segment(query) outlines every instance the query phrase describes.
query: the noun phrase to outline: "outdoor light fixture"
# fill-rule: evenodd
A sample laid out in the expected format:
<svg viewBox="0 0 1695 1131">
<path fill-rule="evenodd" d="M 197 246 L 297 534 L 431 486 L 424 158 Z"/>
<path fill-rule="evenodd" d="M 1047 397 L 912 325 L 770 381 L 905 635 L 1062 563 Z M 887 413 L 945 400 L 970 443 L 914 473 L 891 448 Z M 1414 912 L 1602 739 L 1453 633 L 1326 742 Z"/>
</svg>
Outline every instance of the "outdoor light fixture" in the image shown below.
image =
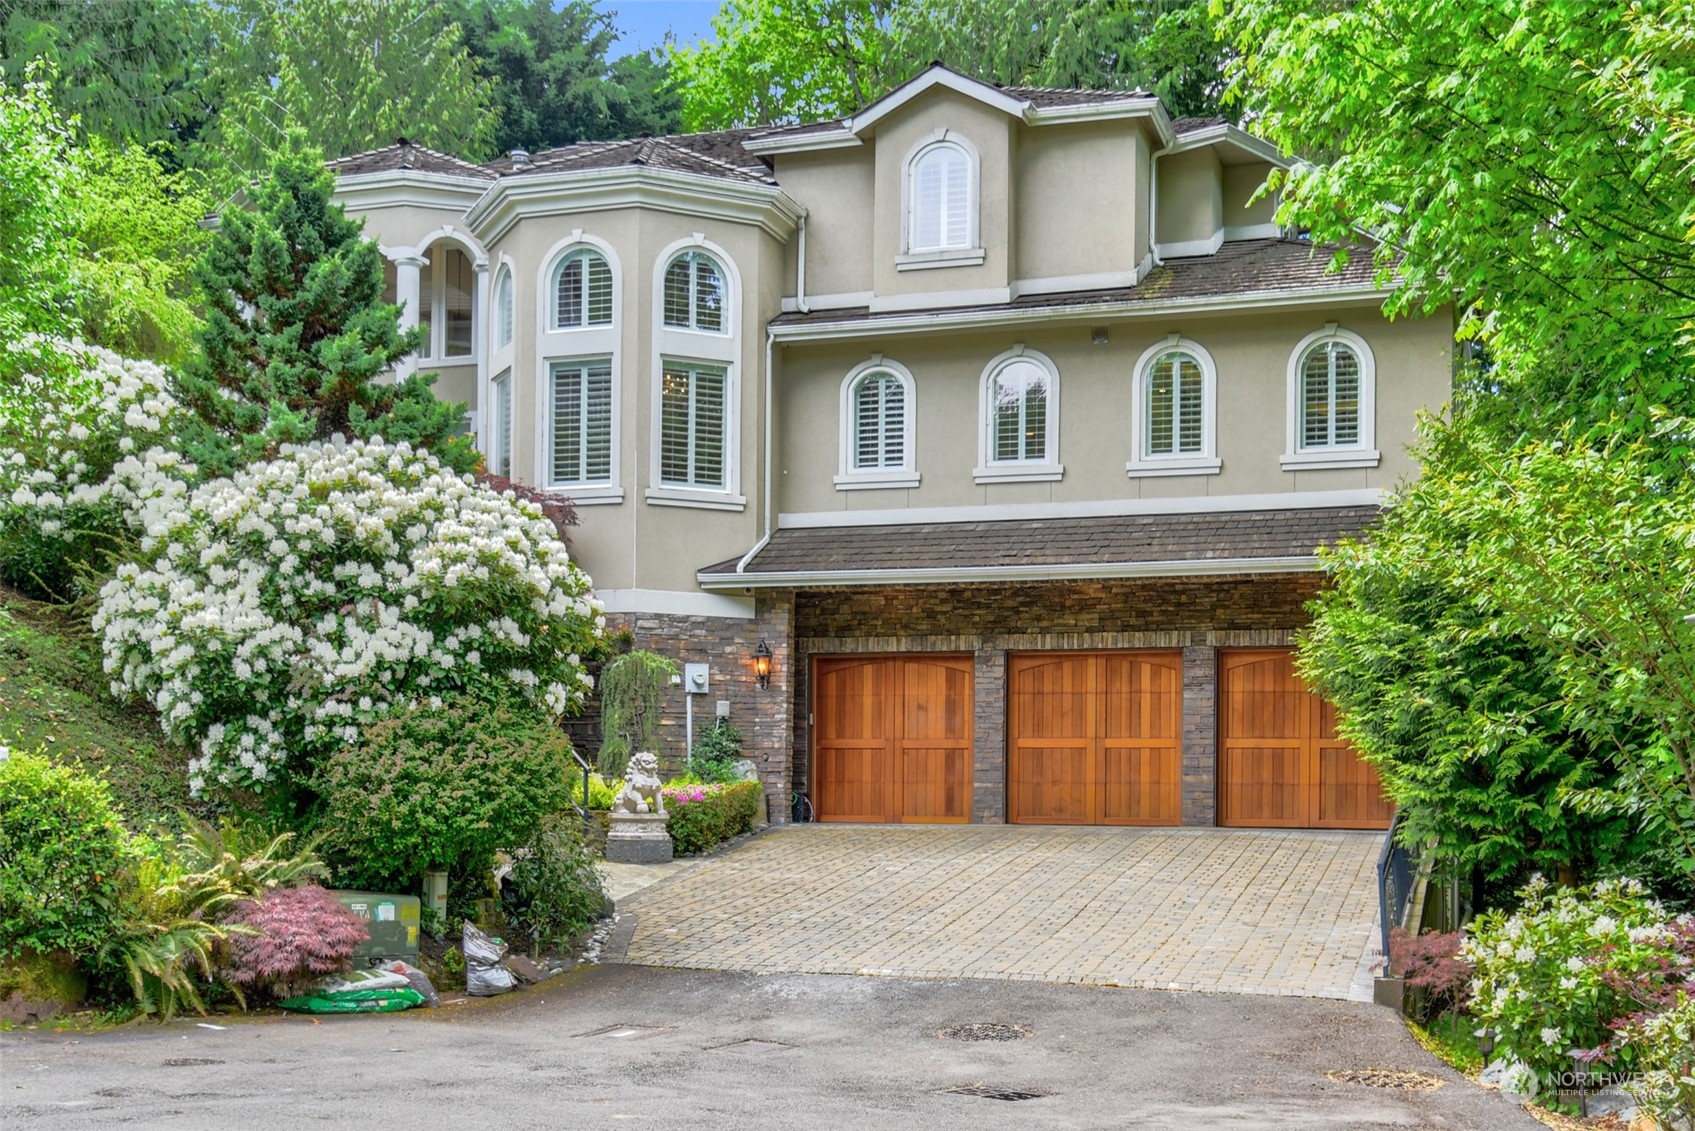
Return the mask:
<svg viewBox="0 0 1695 1131">
<path fill-rule="evenodd" d="M 1496 1044 L 1496 1032 L 1493 1028 L 1485 1027 L 1474 1032 L 1477 1042 L 1478 1049 L 1487 1065 Z"/>
<path fill-rule="evenodd" d="M 754 666 L 758 684 L 761 689 L 768 689 L 773 665 L 773 653 L 765 640 L 761 638 L 754 652 Z"/>
</svg>

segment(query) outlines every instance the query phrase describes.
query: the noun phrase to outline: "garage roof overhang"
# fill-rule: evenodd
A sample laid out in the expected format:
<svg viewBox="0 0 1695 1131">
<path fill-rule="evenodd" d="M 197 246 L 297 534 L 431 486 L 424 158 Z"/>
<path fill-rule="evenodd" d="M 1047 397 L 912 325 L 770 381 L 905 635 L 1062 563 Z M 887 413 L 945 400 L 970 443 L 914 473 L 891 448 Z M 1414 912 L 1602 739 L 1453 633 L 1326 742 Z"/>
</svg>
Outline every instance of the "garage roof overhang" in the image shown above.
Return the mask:
<svg viewBox="0 0 1695 1131">
<path fill-rule="evenodd" d="M 1236 575 L 1308 572 L 1320 568 L 1316 548 L 1364 533 L 1380 511 L 1376 504 L 1300 509 L 1188 514 L 1142 514 L 914 524 L 781 527 L 742 557 L 699 570 L 696 580 L 706 590 L 931 584 Z"/>
</svg>

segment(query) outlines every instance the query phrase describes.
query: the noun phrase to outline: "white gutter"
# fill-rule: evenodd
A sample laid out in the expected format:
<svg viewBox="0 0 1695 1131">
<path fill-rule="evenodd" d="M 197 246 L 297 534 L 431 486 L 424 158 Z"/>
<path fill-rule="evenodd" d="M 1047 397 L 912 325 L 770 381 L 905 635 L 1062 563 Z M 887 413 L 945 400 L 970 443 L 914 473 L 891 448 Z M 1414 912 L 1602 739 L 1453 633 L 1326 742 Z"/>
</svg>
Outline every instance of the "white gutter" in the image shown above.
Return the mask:
<svg viewBox="0 0 1695 1131">
<path fill-rule="evenodd" d="M 1099 563 L 981 567 L 893 568 L 856 570 L 741 572 L 748 560 L 764 546 L 763 542 L 738 563 L 738 572 L 730 574 L 697 573 L 697 581 L 703 589 L 783 588 L 870 585 L 895 585 L 1097 579 L 1309 572 L 1319 569 L 1316 555 L 1252 558 L 1172 560 L 1151 562 Z"/>
<path fill-rule="evenodd" d="M 797 310 L 802 313 L 810 313 L 810 307 L 806 299 L 807 230 L 809 213 L 803 212 L 799 218 L 797 226 L 797 273 L 795 302 Z"/>
<path fill-rule="evenodd" d="M 769 543 L 776 525 L 776 502 L 774 492 L 774 431 L 773 420 L 774 398 L 774 339 L 768 327 L 765 350 L 765 394 L 764 417 L 764 464 L 763 534 L 760 539 L 737 563 L 736 574 L 742 574 L 751 560 Z"/>
</svg>

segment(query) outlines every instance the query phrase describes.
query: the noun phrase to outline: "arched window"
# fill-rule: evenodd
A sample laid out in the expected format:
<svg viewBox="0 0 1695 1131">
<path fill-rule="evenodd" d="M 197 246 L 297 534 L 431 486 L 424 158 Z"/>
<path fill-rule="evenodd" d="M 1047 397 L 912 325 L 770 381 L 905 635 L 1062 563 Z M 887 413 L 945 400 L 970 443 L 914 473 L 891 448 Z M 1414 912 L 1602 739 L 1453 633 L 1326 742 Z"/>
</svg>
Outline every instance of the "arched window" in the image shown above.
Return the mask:
<svg viewBox="0 0 1695 1131">
<path fill-rule="evenodd" d="M 503 348 L 512 344 L 514 333 L 514 300 L 512 275 L 510 269 L 502 269 L 495 288 L 495 310 L 496 348 Z"/>
<path fill-rule="evenodd" d="M 848 371 L 841 388 L 841 449 L 840 472 L 835 481 L 839 490 L 917 486 L 918 482 L 914 459 L 915 387 L 911 373 L 898 363 L 884 360 L 880 354 Z"/>
<path fill-rule="evenodd" d="M 977 480 L 1055 480 L 1062 477 L 1063 469 L 1058 462 L 1058 370 L 1046 356 L 1018 347 L 994 359 L 985 371 L 982 393 L 982 465 L 976 470 Z"/>
<path fill-rule="evenodd" d="M 1374 401 L 1375 367 L 1372 352 L 1363 337 L 1329 323 L 1324 329 L 1306 336 L 1290 356 L 1289 372 L 1288 445 L 1281 462 L 1285 468 L 1314 467 L 1376 467 L 1381 455 L 1374 447 Z"/>
<path fill-rule="evenodd" d="M 558 330 L 611 325 L 613 320 L 613 275 L 607 260 L 597 250 L 581 249 L 564 256 L 555 270 L 553 289 L 553 328 Z"/>
<path fill-rule="evenodd" d="M 1338 340 L 1331 340 L 1311 347 L 1301 362 L 1300 447 L 1305 450 L 1356 446 L 1359 442 L 1361 409 L 1361 367 L 1359 357 L 1347 344 Z"/>
<path fill-rule="evenodd" d="M 663 279 L 663 321 L 665 326 L 714 333 L 724 333 L 726 317 L 726 287 L 722 270 L 712 256 L 702 251 L 690 250 L 679 254 L 667 265 Z"/>
<path fill-rule="evenodd" d="M 938 142 L 922 150 L 910 164 L 908 251 L 919 252 L 969 248 L 972 243 L 972 162 L 965 150 L 952 142 Z"/>
<path fill-rule="evenodd" d="M 1137 363 L 1132 422 L 1135 437 L 1132 457 L 1126 466 L 1131 476 L 1212 472 L 1219 470 L 1215 441 L 1215 369 L 1210 355 L 1197 344 L 1175 335 L 1145 352 Z"/>
</svg>

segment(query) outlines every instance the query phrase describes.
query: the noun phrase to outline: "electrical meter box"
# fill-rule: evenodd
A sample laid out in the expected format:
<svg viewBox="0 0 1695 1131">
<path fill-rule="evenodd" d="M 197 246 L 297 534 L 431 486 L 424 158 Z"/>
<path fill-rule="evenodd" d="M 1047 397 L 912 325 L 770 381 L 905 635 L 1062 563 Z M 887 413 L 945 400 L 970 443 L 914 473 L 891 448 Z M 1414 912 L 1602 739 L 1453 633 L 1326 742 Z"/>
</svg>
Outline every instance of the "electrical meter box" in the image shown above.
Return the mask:
<svg viewBox="0 0 1695 1131">
<path fill-rule="evenodd" d="M 419 947 L 420 921 L 420 900 L 418 896 L 363 891 L 335 890 L 330 893 L 343 905 L 363 920 L 370 937 L 354 952 L 353 960 L 357 967 L 389 959 L 400 959 L 416 964 Z"/>
</svg>

